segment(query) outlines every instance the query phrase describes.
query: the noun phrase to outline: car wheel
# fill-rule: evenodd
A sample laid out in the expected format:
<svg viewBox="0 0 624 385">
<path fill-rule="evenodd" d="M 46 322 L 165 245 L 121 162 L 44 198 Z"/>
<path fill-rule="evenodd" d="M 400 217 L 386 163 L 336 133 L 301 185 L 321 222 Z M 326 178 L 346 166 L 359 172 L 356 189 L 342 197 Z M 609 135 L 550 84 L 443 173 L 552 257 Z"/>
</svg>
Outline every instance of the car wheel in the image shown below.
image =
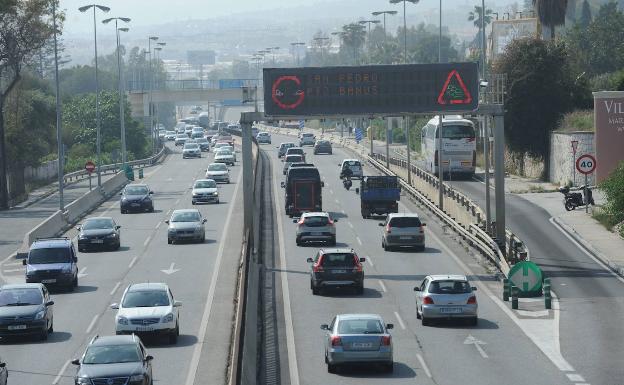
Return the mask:
<svg viewBox="0 0 624 385">
<path fill-rule="evenodd" d="M 121 214 L 126 214 L 126 210 L 122 209 L 120 211 Z"/>
<path fill-rule="evenodd" d="M 425 250 L 425 246 L 423 245 L 421 246 L 419 246 L 415 249 L 420 252 L 424 252 Z"/>
<path fill-rule="evenodd" d="M 151 206 L 149 212 L 152 213 L 154 212 L 154 208 L 155 207 Z"/>
<path fill-rule="evenodd" d="M 363 283 L 357 287 L 356 290 L 356 294 L 359 295 L 363 295 L 364 291 L 364 287 Z"/>
<path fill-rule="evenodd" d="M 173 242 L 171 238 L 168 238 L 168 244 L 172 244 Z"/>
<path fill-rule="evenodd" d="M 76 275 L 75 279 L 74 279 L 72 284 L 73 288 L 79 287 L 78 286 L 78 278 Z"/>
<path fill-rule="evenodd" d="M 418 309 L 418 307 L 416 304 L 416 317 L 417 319 L 421 319 L 421 315 Z"/>
<path fill-rule="evenodd" d="M 424 317 L 424 314 L 421 314 L 421 320 L 422 326 L 428 326 L 430 323 L 430 321 Z"/>
<path fill-rule="evenodd" d="M 192 201 L 192 205 L 195 205 L 197 203 L 194 201 Z"/>
<path fill-rule="evenodd" d="M 200 243 L 205 243 L 205 235 L 203 235 L 200 241 Z"/>
<path fill-rule="evenodd" d="M 41 332 L 39 339 L 43 341 L 47 340 L 48 338 L 49 333 L 49 329 L 46 328 L 45 330 Z"/>
<path fill-rule="evenodd" d="M 169 343 L 172 344 L 176 344 L 178 339 L 179 333 L 179 326 L 180 325 L 176 324 L 176 329 L 172 332 L 170 333 L 169 338 Z"/>
<path fill-rule="evenodd" d="M 332 237 L 330 243 L 329 241 L 330 245 L 331 246 L 336 246 L 336 237 L 334 237 L 336 236 Z"/>
<path fill-rule="evenodd" d="M 119 241 L 116 246 L 115 249 L 115 250 L 119 250 L 120 248 L 120 241 Z"/>
<path fill-rule="evenodd" d="M 327 369 L 328 373 L 332 373 L 332 374 L 337 372 L 337 365 L 335 364 L 328 363 L 327 365 Z"/>
<path fill-rule="evenodd" d="M 384 365 L 384 371 L 387 373 L 392 373 L 393 371 L 393 362 L 390 362 Z"/>
<path fill-rule="evenodd" d="M 314 283 L 311 283 L 312 294 L 315 295 L 319 295 L 320 293 L 320 288 L 317 287 L 312 284 Z"/>
<path fill-rule="evenodd" d="M 472 326 L 477 326 L 478 322 L 478 317 L 474 317 L 469 320 L 469 325 Z"/>
</svg>

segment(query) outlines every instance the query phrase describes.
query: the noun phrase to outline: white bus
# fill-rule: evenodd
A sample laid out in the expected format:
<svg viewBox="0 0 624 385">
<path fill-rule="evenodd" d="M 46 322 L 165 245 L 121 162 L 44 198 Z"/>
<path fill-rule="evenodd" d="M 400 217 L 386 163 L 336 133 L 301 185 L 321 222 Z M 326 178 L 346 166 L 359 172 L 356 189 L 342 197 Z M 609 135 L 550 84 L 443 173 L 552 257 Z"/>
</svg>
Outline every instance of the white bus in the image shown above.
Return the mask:
<svg viewBox="0 0 624 385">
<path fill-rule="evenodd" d="M 443 136 L 444 140 L 442 142 L 443 172 L 452 174 L 462 174 L 470 177 L 474 176 L 476 164 L 476 136 L 474 123 L 458 115 L 443 116 Z M 425 169 L 433 174 L 438 175 L 438 150 L 439 128 L 439 117 L 435 115 L 422 129 L 421 146 L 425 164 Z"/>
</svg>

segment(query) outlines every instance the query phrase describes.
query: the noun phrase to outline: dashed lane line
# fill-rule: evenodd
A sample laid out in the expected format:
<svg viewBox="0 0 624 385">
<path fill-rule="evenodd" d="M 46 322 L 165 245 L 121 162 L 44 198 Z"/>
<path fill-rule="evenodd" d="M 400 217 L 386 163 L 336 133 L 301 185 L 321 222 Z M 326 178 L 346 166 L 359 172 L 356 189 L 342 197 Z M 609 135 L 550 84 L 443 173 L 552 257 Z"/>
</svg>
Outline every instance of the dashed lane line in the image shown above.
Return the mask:
<svg viewBox="0 0 624 385">
<path fill-rule="evenodd" d="M 86 330 L 86 334 L 92 333 L 91 332 L 100 316 L 100 314 L 96 314 L 93 318 L 91 322 Z"/>
<path fill-rule="evenodd" d="M 387 292 L 386 286 L 385 285 L 382 280 L 378 280 L 378 282 L 383 292 Z"/>
<path fill-rule="evenodd" d="M 128 267 L 130 269 L 132 268 L 137 261 L 138 257 L 136 255 L 131 261 Z"/>
<path fill-rule="evenodd" d="M 52 385 L 57 385 L 60 381 L 63 376 L 64 373 L 71 362 L 71 360 L 67 360 L 60 370 L 52 383 Z"/>
<path fill-rule="evenodd" d="M 417 353 L 417 358 L 422 368 L 426 375 L 430 378 L 432 378 L 432 375 L 429 369 L 424 360 L 424 359 L 420 353 Z"/>
<path fill-rule="evenodd" d="M 406 327 L 400 315 L 396 310 L 394 313 L 394 314 L 396 318 L 399 323 L 400 327 L 404 330 L 406 329 Z"/>
<path fill-rule="evenodd" d="M 370 256 L 366 256 L 366 261 L 371 265 L 369 266 L 374 267 L 374 264 L 371 257 Z"/>
</svg>

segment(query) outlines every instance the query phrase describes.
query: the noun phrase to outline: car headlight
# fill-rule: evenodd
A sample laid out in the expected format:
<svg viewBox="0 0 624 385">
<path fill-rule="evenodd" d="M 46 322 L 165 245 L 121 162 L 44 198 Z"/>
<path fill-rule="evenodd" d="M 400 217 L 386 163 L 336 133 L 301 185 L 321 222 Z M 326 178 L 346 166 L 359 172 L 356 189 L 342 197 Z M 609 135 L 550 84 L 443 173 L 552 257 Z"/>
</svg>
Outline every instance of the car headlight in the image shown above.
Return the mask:
<svg viewBox="0 0 624 385">
<path fill-rule="evenodd" d="M 121 325 L 128 325 L 128 321 L 127 318 L 123 317 L 118 317 L 117 319 L 117 323 Z"/>
<path fill-rule="evenodd" d="M 150 196 L 147 196 L 143 198 L 143 201 L 147 202 L 151 201 L 151 200 Z"/>
<path fill-rule="evenodd" d="M 162 322 L 164 323 L 168 323 L 173 321 L 174 317 L 175 316 L 171 313 L 168 314 L 162 318 Z"/>
<path fill-rule="evenodd" d="M 217 193 L 216 191 L 211 194 L 214 196 L 218 196 L 218 191 Z"/>
<path fill-rule="evenodd" d="M 139 374 L 137 375 L 132 375 L 129 380 L 131 382 L 136 382 L 143 381 L 145 377 L 144 376 L 143 374 Z"/>
<path fill-rule="evenodd" d="M 201 225 L 197 226 L 195 230 L 196 232 L 200 232 L 204 230 L 203 229 Z"/>
<path fill-rule="evenodd" d="M 79 236 L 79 240 L 80 239 L 82 240 L 87 239 L 86 235 L 82 234 L 80 234 Z"/>
<path fill-rule="evenodd" d="M 38 320 L 40 320 L 44 318 L 45 314 L 45 310 L 43 310 L 39 311 L 35 316 L 35 319 Z"/>
<path fill-rule="evenodd" d="M 83 377 L 81 377 L 76 380 L 78 385 L 91 385 L 91 380 L 89 378 Z"/>
<path fill-rule="evenodd" d="M 106 236 L 108 238 L 116 238 L 117 236 L 117 234 L 115 233 L 113 233 Z"/>
</svg>

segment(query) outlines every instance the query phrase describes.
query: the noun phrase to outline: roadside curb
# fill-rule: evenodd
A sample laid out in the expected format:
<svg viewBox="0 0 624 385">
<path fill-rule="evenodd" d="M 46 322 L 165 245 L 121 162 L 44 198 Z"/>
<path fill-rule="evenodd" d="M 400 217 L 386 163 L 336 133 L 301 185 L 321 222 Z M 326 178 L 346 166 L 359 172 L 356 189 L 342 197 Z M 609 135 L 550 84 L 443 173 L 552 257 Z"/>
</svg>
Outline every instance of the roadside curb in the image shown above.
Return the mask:
<svg viewBox="0 0 624 385">
<path fill-rule="evenodd" d="M 594 247 L 591 243 L 587 241 L 583 238 L 570 226 L 557 217 L 552 217 L 553 222 L 563 230 L 567 234 L 571 237 L 589 253 L 597 259 L 608 267 L 608 268 L 619 276 L 624 278 L 624 266 L 619 265 L 613 262 L 605 255 Z"/>
</svg>

